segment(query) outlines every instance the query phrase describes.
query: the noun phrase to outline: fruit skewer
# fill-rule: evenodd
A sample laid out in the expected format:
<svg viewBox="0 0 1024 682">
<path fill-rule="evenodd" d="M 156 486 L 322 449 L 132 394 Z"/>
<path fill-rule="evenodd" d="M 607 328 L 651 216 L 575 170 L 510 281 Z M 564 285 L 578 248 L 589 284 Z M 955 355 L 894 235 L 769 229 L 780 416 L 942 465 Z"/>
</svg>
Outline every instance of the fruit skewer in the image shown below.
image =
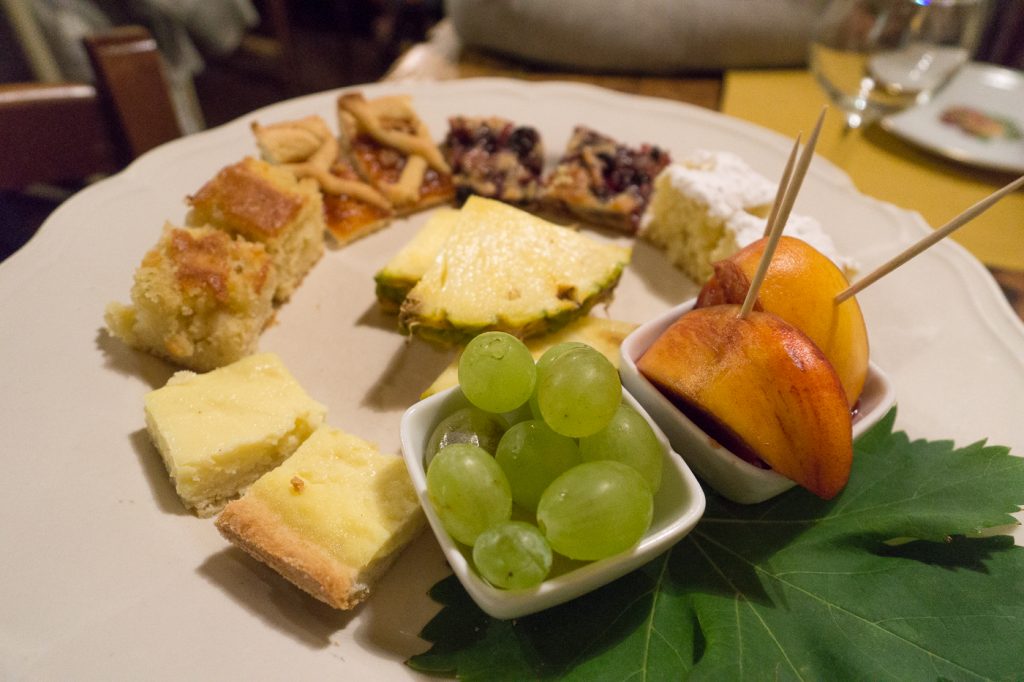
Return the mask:
<svg viewBox="0 0 1024 682">
<path fill-rule="evenodd" d="M 825 499 L 833 498 L 847 483 L 852 460 L 851 403 L 855 401 L 864 380 L 860 377 L 848 400 L 842 379 L 826 355 L 802 329 L 772 312 L 770 305 L 759 311 L 752 310 L 811 159 L 824 116 L 824 109 L 795 166 L 792 162 L 801 143 L 797 137 L 772 208 L 769 235 L 757 243 L 761 249 L 755 273 L 747 286 L 746 272 L 715 272 L 728 278 L 725 288 L 705 307 L 699 305 L 683 315 L 659 336 L 637 361 L 638 370 L 710 437 L 738 456 L 757 466 L 765 465 Z M 832 263 L 805 245 L 817 258 L 802 253 L 800 273 L 828 262 L 827 280 L 838 277 L 830 291 L 838 291 L 847 281 Z M 830 293 L 821 294 L 818 309 L 832 309 Z M 867 367 L 866 338 L 855 344 Z M 739 301 L 740 282 L 745 288 L 742 306 L 730 301 Z M 788 245 L 785 261 L 789 256 L 795 246 Z"/>
<path fill-rule="evenodd" d="M 834 301 L 837 305 L 865 288 L 885 275 L 891 272 L 924 251 L 956 230 L 962 227 L 996 203 L 1006 195 L 1024 186 L 1024 177 L 1023 175 L 967 209 L 940 228 L 927 235 L 835 296 Z"/>
</svg>

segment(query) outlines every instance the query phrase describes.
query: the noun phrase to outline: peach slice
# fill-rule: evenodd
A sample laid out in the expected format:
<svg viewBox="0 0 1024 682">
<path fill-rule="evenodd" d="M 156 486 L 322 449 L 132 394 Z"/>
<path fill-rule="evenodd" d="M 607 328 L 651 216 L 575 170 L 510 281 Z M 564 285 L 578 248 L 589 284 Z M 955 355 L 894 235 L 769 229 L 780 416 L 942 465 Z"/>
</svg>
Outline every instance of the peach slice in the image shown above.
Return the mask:
<svg viewBox="0 0 1024 682">
<path fill-rule="evenodd" d="M 818 346 L 834 367 L 844 388 L 849 408 L 854 406 L 862 391 L 868 371 L 869 350 L 866 326 L 858 303 L 852 297 L 835 306 L 833 298 L 848 287 L 848 280 L 834 263 L 803 240 L 782 235 L 759 293 L 755 309 L 773 313 L 802 331 Z M 729 258 L 714 264 L 715 273 L 703 287 L 695 304 L 695 308 L 724 303 L 742 303 L 764 252 L 767 239 L 761 239 L 742 249 Z"/>
<path fill-rule="evenodd" d="M 813 342 L 799 330 L 771 313 L 753 311 L 745 318 L 738 318 L 739 305 L 717 305 L 687 312 L 668 328 L 637 361 L 638 370 L 681 410 L 712 437 L 734 453 L 756 464 L 764 464 L 824 499 L 830 499 L 842 489 L 848 480 L 852 459 L 851 415 L 844 390 L 832 365 Z"/>
</svg>

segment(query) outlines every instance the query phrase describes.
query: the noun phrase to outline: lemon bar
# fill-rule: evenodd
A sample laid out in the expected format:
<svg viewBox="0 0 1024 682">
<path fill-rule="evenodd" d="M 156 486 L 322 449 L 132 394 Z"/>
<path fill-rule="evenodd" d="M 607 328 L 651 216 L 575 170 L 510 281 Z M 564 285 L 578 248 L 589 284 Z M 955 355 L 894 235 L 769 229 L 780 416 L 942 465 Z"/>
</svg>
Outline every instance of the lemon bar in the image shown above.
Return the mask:
<svg viewBox="0 0 1024 682">
<path fill-rule="evenodd" d="M 250 356 L 232 364 L 204 374 L 182 371 L 172 376 L 165 386 L 146 395 L 144 400 L 147 429 L 162 458 L 184 505 L 199 516 L 211 517 L 261 476 L 291 455 L 323 422 L 327 409 L 307 394 L 274 353 L 263 353 Z"/>
<path fill-rule="evenodd" d="M 424 527 L 424 517 L 401 457 L 379 453 L 370 443 L 333 427 L 321 426 L 285 463 L 260 478 L 243 497 L 228 504 L 215 523 L 225 537 L 311 595 L 337 609 L 350 609 L 368 598 L 375 580 L 390 566 L 399 553 Z"/>
<path fill-rule="evenodd" d="M 324 253 L 324 233 L 325 227 L 322 196 L 315 181 L 307 178 L 299 180 L 290 171 L 248 156 L 241 161 L 226 167 L 188 199 L 191 209 L 186 219 L 189 225 L 209 225 L 254 242 L 264 244 L 278 273 L 278 283 L 273 299 L 279 303 L 287 300 L 307 273 Z"/>
</svg>

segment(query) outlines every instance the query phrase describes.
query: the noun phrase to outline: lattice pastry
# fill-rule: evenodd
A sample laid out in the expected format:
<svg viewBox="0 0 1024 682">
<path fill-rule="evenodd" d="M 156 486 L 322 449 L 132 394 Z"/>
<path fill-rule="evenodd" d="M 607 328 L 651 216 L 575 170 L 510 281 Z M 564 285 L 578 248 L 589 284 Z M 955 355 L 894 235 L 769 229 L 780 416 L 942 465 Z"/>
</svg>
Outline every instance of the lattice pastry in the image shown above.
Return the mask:
<svg viewBox="0 0 1024 682">
<path fill-rule="evenodd" d="M 341 138 L 356 170 L 390 200 L 399 216 L 453 200 L 454 192 L 450 168 L 426 127 L 413 108 L 409 96 L 387 96 L 368 100 L 359 92 L 341 95 L 337 102 Z"/>
<path fill-rule="evenodd" d="M 310 116 L 306 118 L 263 126 L 254 122 L 252 126 L 263 159 L 291 170 L 296 176 L 312 178 L 318 183 L 324 198 L 324 216 L 327 229 L 339 244 L 347 243 L 386 226 L 395 213 L 390 201 L 356 173 L 347 159 L 339 154 L 340 148 L 338 140 L 320 116 Z"/>
</svg>

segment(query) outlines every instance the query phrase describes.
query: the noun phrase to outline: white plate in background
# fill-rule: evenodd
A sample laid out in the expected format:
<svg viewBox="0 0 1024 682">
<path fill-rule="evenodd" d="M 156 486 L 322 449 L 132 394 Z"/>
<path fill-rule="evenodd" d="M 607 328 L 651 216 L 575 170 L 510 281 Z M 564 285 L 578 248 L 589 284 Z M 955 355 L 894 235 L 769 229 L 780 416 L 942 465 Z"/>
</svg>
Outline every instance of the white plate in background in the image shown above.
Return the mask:
<svg viewBox="0 0 1024 682">
<path fill-rule="evenodd" d="M 919 146 L 956 161 L 984 168 L 1012 173 L 1024 173 L 1024 73 L 1007 68 L 975 62 L 966 64 L 954 77 L 952 81 L 928 103 L 908 109 L 884 119 L 879 123 L 884 129 Z M 1017 136 L 998 136 L 987 139 L 966 132 L 960 127 L 942 120 L 943 113 L 953 107 L 967 107 L 987 116 L 1008 121 L 1017 132 Z"/>
</svg>

